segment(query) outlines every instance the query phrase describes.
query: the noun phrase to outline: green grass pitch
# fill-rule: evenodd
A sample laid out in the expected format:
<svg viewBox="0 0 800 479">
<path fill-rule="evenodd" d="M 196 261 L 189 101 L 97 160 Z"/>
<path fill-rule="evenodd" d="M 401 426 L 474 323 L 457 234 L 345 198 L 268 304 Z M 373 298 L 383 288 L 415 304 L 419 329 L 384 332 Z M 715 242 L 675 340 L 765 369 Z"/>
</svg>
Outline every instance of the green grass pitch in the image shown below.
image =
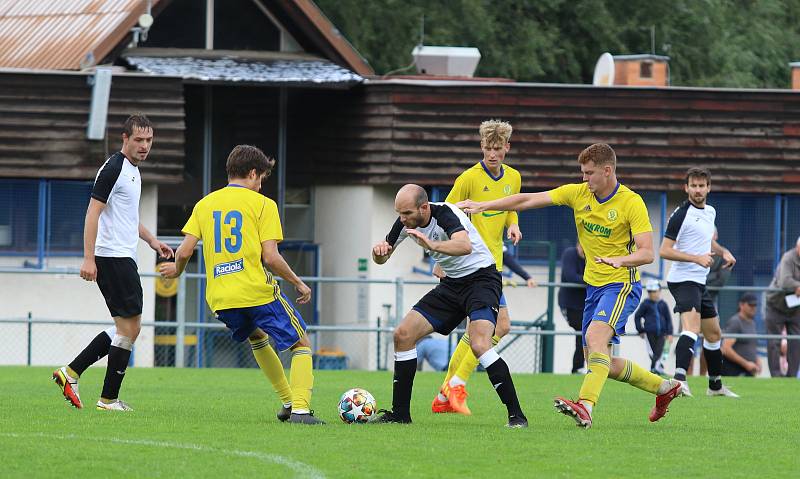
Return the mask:
<svg viewBox="0 0 800 479">
<path fill-rule="evenodd" d="M 627 385 L 608 381 L 594 416 L 595 424 L 591 430 L 578 429 L 570 419 L 553 411 L 553 395 L 575 396 L 582 380 L 579 376 L 516 375 L 514 379 L 531 427 L 524 430 L 506 430 L 504 410 L 483 373 L 476 373 L 469 386 L 472 417 L 430 414 L 430 403 L 442 376 L 437 373 L 418 373 L 412 403 L 413 425 L 346 425 L 337 418 L 336 405 L 341 393 L 354 386 L 372 391 L 380 407 L 391 406 L 391 372 L 316 371 L 313 404 L 316 414 L 329 424 L 315 427 L 279 423 L 274 417 L 279 404 L 266 380 L 257 369 L 129 369 L 121 397 L 136 409 L 133 413 L 100 412 L 93 407 L 101 389 L 104 368 L 90 368 L 81 380 L 81 396 L 88 407 L 80 411 L 67 406 L 50 378 L 51 368 L 0 367 L 0 476 L 5 478 L 58 477 L 94 478 L 123 477 L 327 477 L 331 478 L 426 477 L 592 477 L 743 477 L 754 478 L 797 477 L 800 451 L 800 381 L 733 378 L 727 382 L 742 399 L 706 398 L 704 378 L 689 379 L 695 398 L 678 398 L 665 418 L 653 425 L 646 420 L 654 397 Z"/>
</svg>

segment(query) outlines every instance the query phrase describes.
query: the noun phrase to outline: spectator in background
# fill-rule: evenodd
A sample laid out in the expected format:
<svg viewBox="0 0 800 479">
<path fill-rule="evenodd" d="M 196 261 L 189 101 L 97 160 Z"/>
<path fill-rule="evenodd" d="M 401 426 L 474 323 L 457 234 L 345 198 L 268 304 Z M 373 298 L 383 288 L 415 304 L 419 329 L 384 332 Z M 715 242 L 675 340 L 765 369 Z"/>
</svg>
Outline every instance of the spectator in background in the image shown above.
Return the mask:
<svg viewBox="0 0 800 479">
<path fill-rule="evenodd" d="M 449 359 L 450 348 L 448 339 L 445 337 L 436 337 L 433 335 L 428 335 L 419 340 L 416 345 L 418 361 L 417 370 L 422 370 L 423 360 L 427 360 L 433 369 L 437 371 L 443 371 L 447 370 Z"/>
<path fill-rule="evenodd" d="M 757 351 L 757 340 L 750 338 L 724 338 L 722 346 L 723 360 L 722 375 L 727 376 L 754 376 L 760 373 L 761 367 Z M 738 312 L 728 319 L 724 330 L 724 334 L 756 334 L 756 328 L 754 320 L 757 309 L 757 297 L 751 293 L 744 293 L 738 301 Z"/>
<path fill-rule="evenodd" d="M 570 327 L 577 331 L 582 331 L 583 314 L 586 292 L 586 288 L 574 288 L 560 287 L 558 295 L 558 304 Z M 585 255 L 581 245 L 577 243 L 575 247 L 566 248 L 562 254 L 561 261 L 561 283 L 576 283 L 585 285 L 583 278 L 585 267 Z M 584 353 L 581 335 L 575 335 L 575 348 L 571 370 L 572 374 L 581 372 L 584 366 Z"/>
<path fill-rule="evenodd" d="M 713 261 L 708 272 L 706 280 L 706 285 L 709 295 L 716 306 L 719 293 L 719 291 L 715 289 L 708 289 L 708 287 L 715 287 L 719 288 L 724 286 L 730 277 L 732 270 L 731 268 L 725 268 L 725 261 L 721 255 L 716 255 L 712 257 Z M 715 226 L 713 237 L 713 241 L 718 241 L 718 232 Z"/>
<path fill-rule="evenodd" d="M 672 319 L 669 306 L 661 297 L 661 284 L 656 280 L 649 280 L 646 285 L 648 295 L 639 306 L 634 315 L 634 321 L 637 332 L 642 337 L 647 339 L 649 348 L 648 353 L 651 359 L 650 371 L 657 374 L 665 374 L 660 360 L 663 352 L 666 338 L 669 337 L 670 342 L 673 332 Z"/>
<path fill-rule="evenodd" d="M 766 316 L 765 321 L 768 334 L 781 334 L 784 326 L 789 335 L 800 335 L 800 307 L 790 307 L 787 303 L 787 297 L 800 295 L 800 239 L 799 237 L 794 248 L 784 253 L 775 272 L 770 288 L 783 290 L 767 293 Z M 800 363 L 800 340 L 790 340 L 787 344 L 787 351 L 788 369 L 786 376 L 793 377 L 797 376 Z M 780 369 L 780 339 L 768 340 L 768 363 L 771 376 L 776 377 L 783 376 Z"/>
</svg>

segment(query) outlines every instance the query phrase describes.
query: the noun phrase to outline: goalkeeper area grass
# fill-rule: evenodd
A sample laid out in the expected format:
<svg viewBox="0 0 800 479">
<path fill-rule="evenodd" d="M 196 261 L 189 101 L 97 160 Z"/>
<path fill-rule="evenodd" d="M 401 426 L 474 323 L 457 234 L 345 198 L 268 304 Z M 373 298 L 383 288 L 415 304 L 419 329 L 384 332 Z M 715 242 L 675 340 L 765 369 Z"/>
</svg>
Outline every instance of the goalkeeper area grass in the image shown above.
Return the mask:
<svg viewBox="0 0 800 479">
<path fill-rule="evenodd" d="M 280 402 L 258 369 L 213 369 L 129 368 L 120 397 L 136 410 L 130 413 L 98 411 L 93 408 L 102 388 L 104 367 L 90 368 L 79 381 L 84 410 L 70 408 L 51 379 L 52 367 L 1 367 L 0 372 L 0 460 L 3 478 L 58 477 L 95 478 L 122 477 L 299 477 L 311 478 L 480 477 L 526 478 L 535 477 L 796 477 L 800 446 L 800 380 L 789 379 L 726 378 L 726 384 L 742 398 L 705 397 L 706 379 L 694 377 L 689 382 L 695 397 L 674 400 L 666 417 L 653 424 L 646 419 L 655 397 L 627 385 L 608 380 L 594 414 L 594 426 L 588 430 L 578 429 L 571 419 L 553 411 L 554 395 L 575 396 L 581 384 L 581 376 L 517 374 L 513 379 L 531 427 L 517 430 L 505 429 L 506 413 L 484 373 L 475 373 L 468 386 L 472 416 L 431 414 L 430 406 L 444 373 L 417 373 L 412 402 L 413 424 L 344 424 L 336 415 L 339 396 L 352 387 L 365 388 L 375 396 L 379 408 L 391 408 L 392 372 L 315 371 L 313 407 L 325 426 L 309 426 L 281 423 L 274 417 Z"/>
</svg>

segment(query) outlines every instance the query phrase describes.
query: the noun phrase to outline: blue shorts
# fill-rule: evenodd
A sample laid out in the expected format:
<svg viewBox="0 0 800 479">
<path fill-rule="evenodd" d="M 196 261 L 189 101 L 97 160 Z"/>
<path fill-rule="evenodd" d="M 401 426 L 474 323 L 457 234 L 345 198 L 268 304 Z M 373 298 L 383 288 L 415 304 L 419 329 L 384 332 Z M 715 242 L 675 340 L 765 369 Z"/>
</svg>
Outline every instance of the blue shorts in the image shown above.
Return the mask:
<svg viewBox="0 0 800 479">
<path fill-rule="evenodd" d="M 606 323 L 616 331 L 611 341 L 614 345 L 620 343 L 619 337 L 625 334 L 625 327 L 628 317 L 633 313 L 640 303 L 642 289 L 640 281 L 633 283 L 612 283 L 599 287 L 587 285 L 586 290 L 586 297 L 582 323 L 583 345 L 586 346 L 586 340 L 585 336 L 589 325 L 592 321 L 600 321 Z"/>
<path fill-rule="evenodd" d="M 505 296 L 502 292 L 499 301 L 499 307 L 501 308 L 506 307 L 507 309 L 507 301 Z"/>
<path fill-rule="evenodd" d="M 258 306 L 221 310 L 216 312 L 217 319 L 225 323 L 231 333 L 231 338 L 238 342 L 243 342 L 251 335 L 256 328 L 260 328 L 273 339 L 279 351 L 285 351 L 299 341 L 305 334 L 306 326 L 299 312 L 295 309 L 284 295 L 280 293 L 275 301 Z"/>
</svg>

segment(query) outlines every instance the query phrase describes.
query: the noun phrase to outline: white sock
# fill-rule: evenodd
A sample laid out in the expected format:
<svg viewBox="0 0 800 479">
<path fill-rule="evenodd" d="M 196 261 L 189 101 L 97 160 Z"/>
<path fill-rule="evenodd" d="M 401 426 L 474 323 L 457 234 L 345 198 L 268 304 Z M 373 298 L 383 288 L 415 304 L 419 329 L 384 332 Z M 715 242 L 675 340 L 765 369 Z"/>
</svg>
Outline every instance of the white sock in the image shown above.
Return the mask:
<svg viewBox="0 0 800 479">
<path fill-rule="evenodd" d="M 290 412 L 292 412 L 292 414 L 309 414 L 310 412 L 309 410 L 305 409 L 294 409 Z"/>
<path fill-rule="evenodd" d="M 461 378 L 457 375 L 453 375 L 449 381 L 448 383 L 450 387 L 454 387 L 467 384 L 466 383 L 462 378 Z"/>
<path fill-rule="evenodd" d="M 580 402 L 591 416 L 593 408 L 592 404 L 586 401 L 582 401 Z"/>
<path fill-rule="evenodd" d="M 441 392 L 437 394 L 437 399 L 441 402 L 447 402 L 449 401 L 447 397 L 445 396 L 441 393 Z"/>
</svg>

